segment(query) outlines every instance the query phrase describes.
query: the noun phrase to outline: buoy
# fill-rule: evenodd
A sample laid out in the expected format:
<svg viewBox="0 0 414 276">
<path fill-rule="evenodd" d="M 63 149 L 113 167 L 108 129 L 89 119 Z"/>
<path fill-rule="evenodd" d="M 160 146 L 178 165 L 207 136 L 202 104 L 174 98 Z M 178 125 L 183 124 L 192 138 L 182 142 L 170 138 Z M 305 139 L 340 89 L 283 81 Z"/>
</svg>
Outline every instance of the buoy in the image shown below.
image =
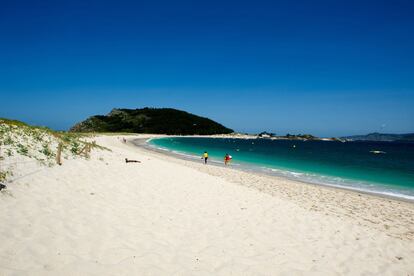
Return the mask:
<svg viewBox="0 0 414 276">
<path fill-rule="evenodd" d="M 370 152 L 370 153 L 377 154 L 384 154 L 387 152 L 377 150 L 373 150 L 371 151 Z"/>
</svg>

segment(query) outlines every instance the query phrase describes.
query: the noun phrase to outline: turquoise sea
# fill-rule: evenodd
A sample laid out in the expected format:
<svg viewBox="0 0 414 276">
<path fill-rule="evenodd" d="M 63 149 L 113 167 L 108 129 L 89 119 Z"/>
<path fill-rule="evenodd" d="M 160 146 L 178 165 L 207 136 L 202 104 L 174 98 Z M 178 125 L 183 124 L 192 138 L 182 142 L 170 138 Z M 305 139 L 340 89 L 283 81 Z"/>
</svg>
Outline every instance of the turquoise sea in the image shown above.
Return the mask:
<svg viewBox="0 0 414 276">
<path fill-rule="evenodd" d="M 274 140 L 264 139 L 238 139 L 216 138 L 171 137 L 151 139 L 148 143 L 153 147 L 174 152 L 200 162 L 202 153 L 207 150 L 212 164 L 222 164 L 225 153 L 232 155 L 233 159 L 231 166 L 242 169 L 255 171 L 282 176 L 310 183 L 333 186 L 393 196 L 414 200 L 414 143 L 380 142 L 354 142 L 310 141 Z M 375 154 L 370 151 L 381 151 L 381 154 Z"/>
</svg>

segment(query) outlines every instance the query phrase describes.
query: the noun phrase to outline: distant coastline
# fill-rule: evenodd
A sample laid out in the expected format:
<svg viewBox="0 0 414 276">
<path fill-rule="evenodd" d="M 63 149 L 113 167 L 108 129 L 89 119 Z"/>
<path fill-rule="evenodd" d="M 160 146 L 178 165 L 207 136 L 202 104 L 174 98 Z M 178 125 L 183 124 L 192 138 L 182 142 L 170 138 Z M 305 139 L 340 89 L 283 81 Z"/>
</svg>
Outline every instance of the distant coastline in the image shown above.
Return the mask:
<svg viewBox="0 0 414 276">
<path fill-rule="evenodd" d="M 392 142 L 414 142 L 414 133 L 400 134 L 392 134 L 372 133 L 364 135 L 358 135 L 338 137 L 319 137 L 309 134 L 303 134 L 293 135 L 289 134 L 281 136 L 264 132 L 259 134 L 246 134 L 240 133 L 222 134 L 203 136 L 214 138 L 216 137 L 221 138 L 229 138 L 252 139 L 259 139 L 282 140 L 297 140 L 306 141 L 310 140 L 317 141 L 335 141 L 339 142 L 360 141 L 369 141 Z M 195 135 L 194 137 L 203 137 Z"/>
<path fill-rule="evenodd" d="M 393 142 L 414 142 L 414 133 L 400 134 L 396 134 L 376 133 L 371 133 L 366 135 L 362 135 L 346 136 L 341 138 L 348 141 L 372 141 Z"/>
</svg>

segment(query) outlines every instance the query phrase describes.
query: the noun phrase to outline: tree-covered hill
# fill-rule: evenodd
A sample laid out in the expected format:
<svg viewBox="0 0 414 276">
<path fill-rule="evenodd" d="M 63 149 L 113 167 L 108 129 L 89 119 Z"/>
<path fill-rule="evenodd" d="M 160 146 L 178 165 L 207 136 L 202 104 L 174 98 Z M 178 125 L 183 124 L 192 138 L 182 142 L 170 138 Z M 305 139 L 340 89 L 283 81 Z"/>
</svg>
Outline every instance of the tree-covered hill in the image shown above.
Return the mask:
<svg viewBox="0 0 414 276">
<path fill-rule="evenodd" d="M 170 108 L 144 108 L 142 109 L 114 109 L 107 115 L 99 115 L 93 116 L 84 121 L 77 124 L 69 130 L 73 132 L 118 132 L 141 133 L 163 134 L 174 135 L 201 135 L 224 134 L 233 133 L 232 129 L 227 128 L 220 124 L 212 120 L 205 118 L 183 111 Z"/>
</svg>

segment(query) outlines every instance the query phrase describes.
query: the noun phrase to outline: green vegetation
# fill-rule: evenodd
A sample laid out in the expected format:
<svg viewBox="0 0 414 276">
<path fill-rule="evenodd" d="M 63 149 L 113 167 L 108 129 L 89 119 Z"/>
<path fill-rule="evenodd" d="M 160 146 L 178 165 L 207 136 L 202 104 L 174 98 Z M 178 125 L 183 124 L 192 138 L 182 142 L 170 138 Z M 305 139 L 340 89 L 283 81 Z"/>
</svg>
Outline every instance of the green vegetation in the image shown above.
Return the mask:
<svg viewBox="0 0 414 276">
<path fill-rule="evenodd" d="M 402 134 L 393 134 L 373 133 L 369 133 L 371 134 L 363 135 L 359 135 L 342 137 L 342 140 L 343 139 L 351 141 L 386 141 L 393 142 L 391 141 L 398 142 L 413 142 L 414 140 L 414 133 Z"/>
<path fill-rule="evenodd" d="M 42 150 L 41 148 L 40 153 L 44 154 L 45 156 L 49 158 L 50 157 L 55 157 L 55 155 L 51 150 L 48 143 L 44 143 L 42 146 Z"/>
<path fill-rule="evenodd" d="M 18 143 L 17 146 L 17 152 L 22 155 L 27 156 L 28 154 L 28 150 L 27 146 L 24 145 L 20 143 Z"/>
<path fill-rule="evenodd" d="M 61 150 L 61 158 L 65 159 L 82 157 L 83 158 L 89 158 L 89 154 L 92 149 L 107 150 L 107 149 L 98 145 L 94 141 L 90 141 L 90 136 L 82 134 L 63 132 L 56 132 L 47 128 L 31 126 L 19 121 L 4 119 L 0 119 L 0 182 L 4 182 L 13 172 L 13 164 L 30 162 L 30 159 L 41 164 L 49 166 L 56 164 L 56 155 L 59 147 Z"/>
<path fill-rule="evenodd" d="M 207 118 L 200 117 L 183 111 L 169 108 L 144 108 L 135 110 L 127 109 L 114 109 L 106 116 L 99 115 L 93 116 L 71 128 L 70 132 L 107 132 L 144 133 L 178 135 L 201 135 L 224 134 L 232 133 L 234 131 L 222 125 Z"/>
<path fill-rule="evenodd" d="M 274 133 L 269 133 L 265 131 L 258 134 L 257 133 L 257 137 L 262 138 L 277 138 L 293 140 L 317 140 L 321 138 L 319 138 L 310 134 L 299 134 L 295 135 L 289 134 L 289 133 L 284 136 L 278 136 Z"/>
<path fill-rule="evenodd" d="M 11 175 L 11 172 L 9 171 L 0 171 L 0 183 L 4 183 L 7 179 L 7 177 Z"/>
<path fill-rule="evenodd" d="M 12 120 L 4 118 L 0 118 L 0 122 L 5 124 L 17 126 L 22 126 L 29 127 L 29 125 L 23 122 L 16 120 Z M 1 129 L 0 132 L 1 134 Z"/>
<path fill-rule="evenodd" d="M 79 143 L 76 141 L 72 141 L 70 144 L 70 150 L 73 154 L 77 154 L 80 150 L 80 143 Z"/>
<path fill-rule="evenodd" d="M 315 140 L 319 138 L 317 137 L 316 137 L 310 134 L 300 134 L 296 135 L 286 134 L 287 135 L 283 137 L 289 139 L 300 139 L 311 140 Z"/>
</svg>

